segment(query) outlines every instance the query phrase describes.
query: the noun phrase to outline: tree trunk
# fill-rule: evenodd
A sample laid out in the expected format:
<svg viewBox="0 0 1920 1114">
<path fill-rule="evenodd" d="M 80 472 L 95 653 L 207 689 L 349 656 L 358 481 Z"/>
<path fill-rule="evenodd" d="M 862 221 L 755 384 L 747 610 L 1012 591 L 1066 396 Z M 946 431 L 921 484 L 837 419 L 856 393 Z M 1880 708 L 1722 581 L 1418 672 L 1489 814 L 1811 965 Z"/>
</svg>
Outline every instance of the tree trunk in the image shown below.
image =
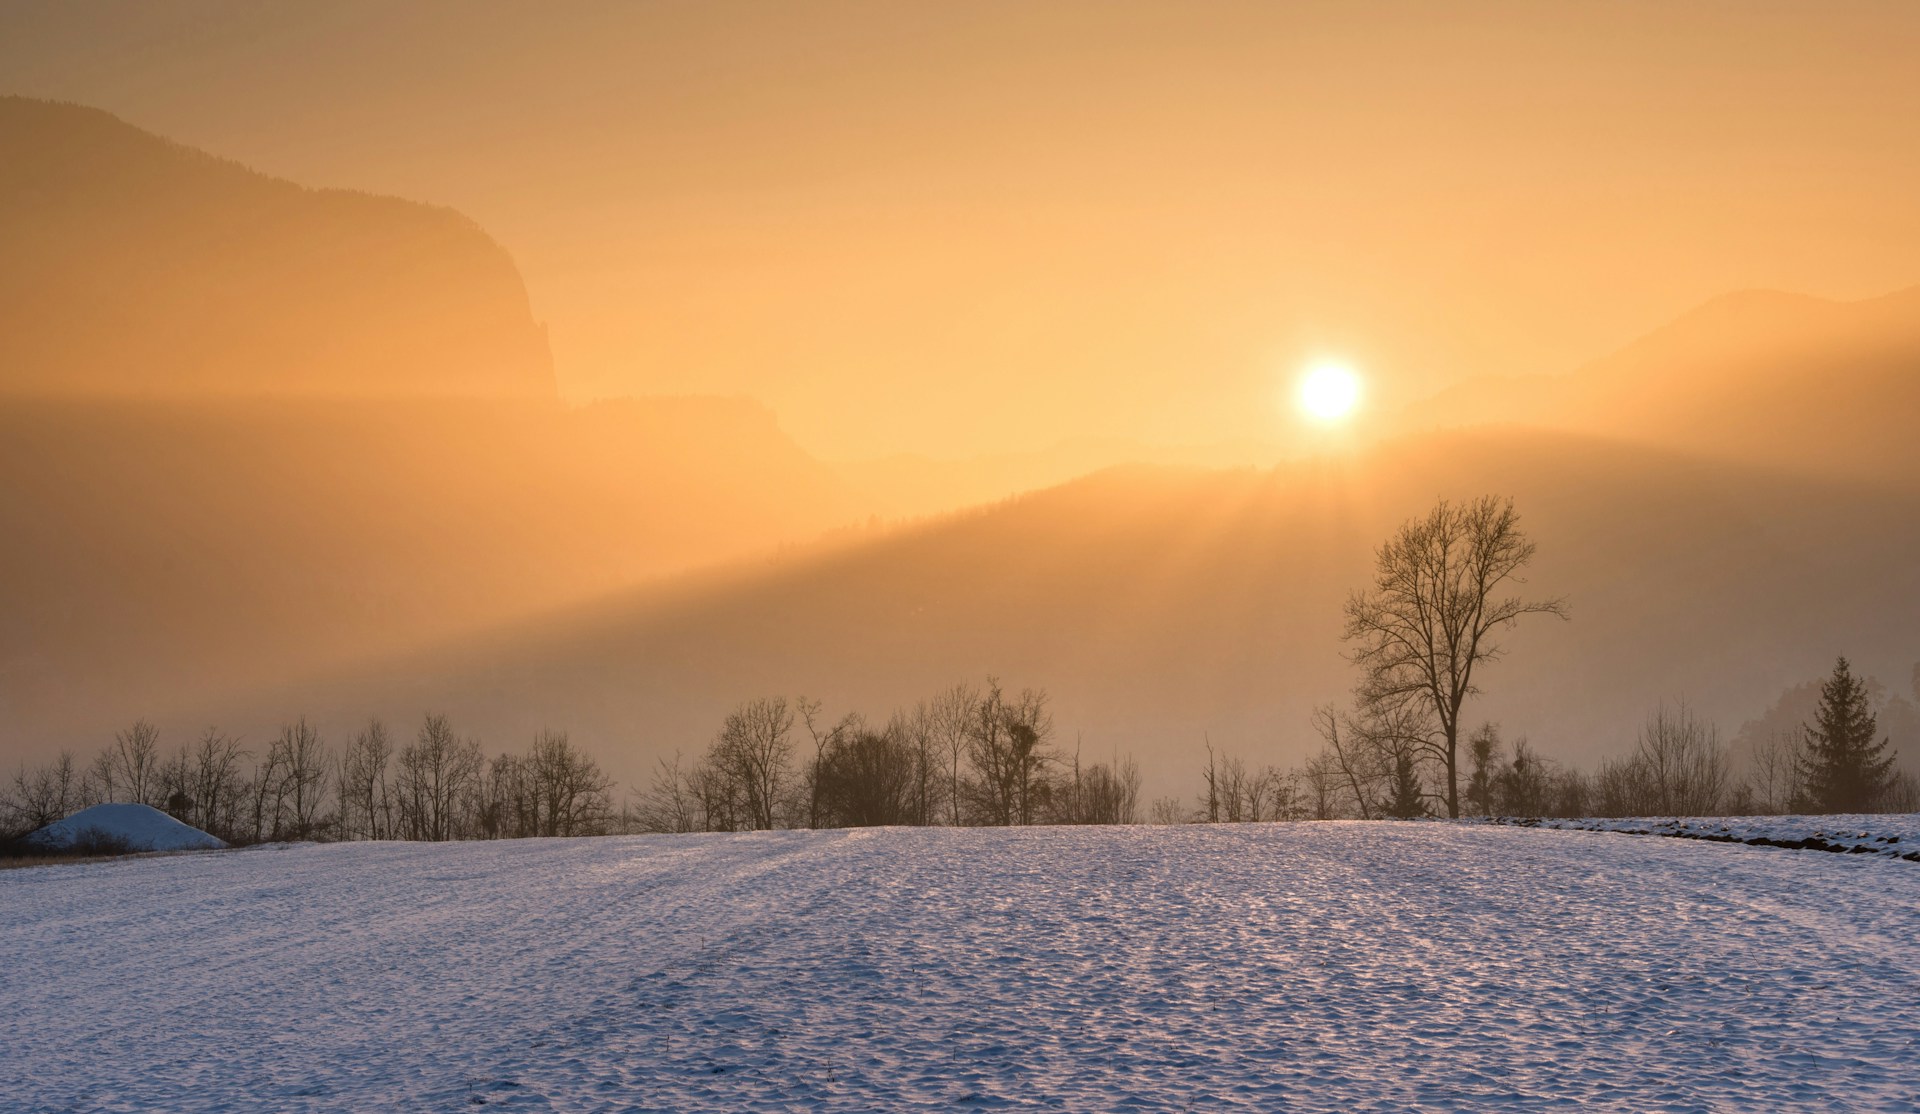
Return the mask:
<svg viewBox="0 0 1920 1114">
<path fill-rule="evenodd" d="M 1446 800 L 1449 818 L 1459 818 L 1457 743 L 1458 724 L 1457 718 L 1447 724 L 1445 729 L 1447 793 Z"/>
</svg>

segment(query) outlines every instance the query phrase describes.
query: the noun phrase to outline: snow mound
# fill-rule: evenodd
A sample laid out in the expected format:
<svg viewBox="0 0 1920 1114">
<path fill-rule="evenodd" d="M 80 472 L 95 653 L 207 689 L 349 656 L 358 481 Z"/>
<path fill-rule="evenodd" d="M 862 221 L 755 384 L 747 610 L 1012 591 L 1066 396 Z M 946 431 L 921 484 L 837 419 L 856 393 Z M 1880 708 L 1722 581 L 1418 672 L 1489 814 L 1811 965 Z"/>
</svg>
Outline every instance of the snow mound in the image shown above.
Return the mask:
<svg viewBox="0 0 1920 1114">
<path fill-rule="evenodd" d="M 108 803 L 89 807 L 34 832 L 27 839 L 46 847 L 67 848 L 89 839 L 104 843 L 123 842 L 131 849 L 141 851 L 169 851 L 225 848 L 226 844 L 212 835 L 181 822 L 161 811 L 144 804 Z"/>
</svg>

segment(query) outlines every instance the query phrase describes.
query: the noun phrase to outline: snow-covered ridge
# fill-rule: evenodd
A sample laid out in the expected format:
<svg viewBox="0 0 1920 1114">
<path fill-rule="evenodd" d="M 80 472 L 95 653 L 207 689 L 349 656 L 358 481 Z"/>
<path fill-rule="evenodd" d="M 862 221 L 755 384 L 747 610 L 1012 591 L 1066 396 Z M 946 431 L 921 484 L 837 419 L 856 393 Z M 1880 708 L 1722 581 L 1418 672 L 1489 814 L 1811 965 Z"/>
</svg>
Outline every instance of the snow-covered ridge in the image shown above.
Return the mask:
<svg viewBox="0 0 1920 1114">
<path fill-rule="evenodd" d="M 219 849 L 227 846 L 223 841 L 145 804 L 105 803 L 87 808 L 29 834 L 28 841 L 47 848 L 64 849 L 90 841 L 122 845 L 133 851 L 165 851 Z"/>
<path fill-rule="evenodd" d="M 1920 862 L 1920 813 L 1714 817 L 1552 818 L 1524 817 L 1498 817 L 1488 822 L 1506 826 L 1609 832 L 1855 854 L 1868 854 Z"/>
</svg>

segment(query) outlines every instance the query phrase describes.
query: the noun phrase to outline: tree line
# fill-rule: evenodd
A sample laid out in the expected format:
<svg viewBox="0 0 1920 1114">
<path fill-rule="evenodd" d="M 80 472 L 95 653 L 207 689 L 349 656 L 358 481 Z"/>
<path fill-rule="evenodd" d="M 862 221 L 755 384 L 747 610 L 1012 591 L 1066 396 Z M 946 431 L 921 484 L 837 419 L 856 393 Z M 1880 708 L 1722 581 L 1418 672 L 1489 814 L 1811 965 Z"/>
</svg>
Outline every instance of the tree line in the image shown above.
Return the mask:
<svg viewBox="0 0 1920 1114">
<path fill-rule="evenodd" d="M 1684 704 L 1662 704 L 1648 713 L 1629 752 L 1586 771 L 1543 756 L 1523 737 L 1506 740 L 1498 724 L 1482 723 L 1468 733 L 1461 763 L 1461 816 L 1598 817 L 1816 814 L 1920 811 L 1920 780 L 1894 767 L 1860 682 L 1843 659 L 1823 686 L 1820 711 L 1797 732 L 1777 732 L 1738 750 L 1724 741 L 1718 727 Z M 1445 815 L 1444 768 L 1420 758 L 1398 732 L 1374 730 L 1328 707 L 1314 714 L 1324 745 L 1310 759 L 1293 769 L 1259 768 L 1208 751 L 1196 801 L 1161 798 L 1150 811 L 1157 822 L 1412 818 Z"/>
<path fill-rule="evenodd" d="M 876 721 L 852 712 L 829 722 L 817 701 L 773 695 L 747 701 L 728 714 L 704 752 L 661 759 L 648 785 L 616 808 L 613 781 L 562 732 L 541 731 L 524 752 L 486 756 L 477 740 L 459 737 L 445 715 L 427 715 L 410 740 L 399 742 L 375 719 L 334 747 L 302 717 L 256 752 L 216 728 L 168 753 L 151 723 L 136 722 L 84 766 L 66 751 L 45 767 L 22 767 L 0 794 L 0 837 L 30 831 L 96 802 L 148 803 L 233 844 L 288 840 L 461 839 L 907 825 L 1131 824 L 1141 821 L 1139 768 L 1130 758 L 1088 763 L 1059 745 L 1045 690 L 1008 691 L 990 676 L 983 687 L 961 682 Z M 1535 551 L 1510 500 L 1488 497 L 1461 504 L 1445 502 L 1405 524 L 1376 550 L 1373 582 L 1347 600 L 1344 636 L 1360 676 L 1349 707 L 1321 706 L 1311 718 L 1322 747 L 1298 768 L 1252 767 L 1207 745 L 1197 800 L 1162 797 L 1145 810 L 1154 823 L 1478 815 L 1609 816 L 1920 810 L 1920 782 L 1895 768 L 1864 683 L 1841 657 L 1809 722 L 1750 746 L 1739 771 L 1717 728 L 1682 703 L 1649 712 L 1631 753 L 1584 772 L 1541 757 L 1524 737 L 1507 742 L 1496 723 L 1466 728 L 1465 709 L 1503 649 L 1498 637 L 1528 616 L 1569 617 L 1565 600 L 1514 594 Z"/>
<path fill-rule="evenodd" d="M 616 784 L 562 731 L 541 731 L 524 751 L 487 755 L 478 740 L 458 734 L 446 715 L 427 714 L 410 739 L 400 740 L 377 718 L 334 745 L 303 717 L 256 750 L 217 728 L 169 751 L 152 723 L 137 721 L 84 763 L 67 750 L 43 766 L 22 765 L 0 791 L 0 842 L 9 841 L 97 803 L 144 803 L 235 845 L 298 840 L 462 840 L 652 832 L 704 832 L 901 825 L 1131 824 L 1139 821 L 1140 773 L 1131 758 L 1089 763 L 1058 746 L 1045 690 L 1007 691 L 991 677 L 983 687 L 959 683 L 876 724 L 856 712 L 828 722 L 818 701 L 777 696 L 748 700 L 726 715 L 711 743 L 695 760 L 663 759 L 646 789 L 616 804 Z"/>
<path fill-rule="evenodd" d="M 611 779 L 563 732 L 541 731 L 525 751 L 487 756 L 477 739 L 459 737 L 445 715 L 428 714 L 410 740 L 398 743 L 383 722 L 375 718 L 335 747 L 301 717 L 256 751 L 215 727 L 171 752 L 162 745 L 159 729 L 143 719 L 121 732 L 84 765 L 66 750 L 45 766 L 21 766 L 0 794 L 0 835 L 18 837 L 95 803 L 144 803 L 234 845 L 295 840 L 407 839 L 432 841 L 605 834 L 619 827 Z"/>
<path fill-rule="evenodd" d="M 818 702 L 774 696 L 751 700 L 730 713 L 706 750 L 691 760 L 680 754 L 662 760 L 632 809 L 632 823 L 641 830 L 655 832 L 727 831 L 891 825 L 1007 826 L 1041 824 L 1127 824 L 1139 821 L 1140 773 L 1132 758 L 1088 763 L 1058 747 L 1046 692 L 1032 688 L 1010 693 L 993 677 L 982 688 L 961 682 L 875 723 L 856 712 L 828 722 Z"/>
</svg>

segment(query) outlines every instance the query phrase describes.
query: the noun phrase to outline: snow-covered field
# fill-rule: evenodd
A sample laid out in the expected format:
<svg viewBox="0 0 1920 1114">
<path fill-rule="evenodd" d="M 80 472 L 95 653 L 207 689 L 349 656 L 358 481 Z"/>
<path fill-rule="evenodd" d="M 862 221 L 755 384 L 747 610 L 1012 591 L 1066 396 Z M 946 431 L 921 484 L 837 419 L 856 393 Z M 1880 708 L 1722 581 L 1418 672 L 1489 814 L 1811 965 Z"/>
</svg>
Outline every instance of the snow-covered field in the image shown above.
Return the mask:
<svg viewBox="0 0 1920 1114">
<path fill-rule="evenodd" d="M 1326 824 L 992 831 L 914 830 L 526 841 L 501 844 L 300 846 L 0 872 L 0 1104 L 11 1110 L 453 1110 L 484 1106 L 576 1110 L 1224 1109 L 1915 1109 L 1920 1081 L 1920 865 L 1884 858 L 1580 832 L 1444 824 Z"/>
</svg>

